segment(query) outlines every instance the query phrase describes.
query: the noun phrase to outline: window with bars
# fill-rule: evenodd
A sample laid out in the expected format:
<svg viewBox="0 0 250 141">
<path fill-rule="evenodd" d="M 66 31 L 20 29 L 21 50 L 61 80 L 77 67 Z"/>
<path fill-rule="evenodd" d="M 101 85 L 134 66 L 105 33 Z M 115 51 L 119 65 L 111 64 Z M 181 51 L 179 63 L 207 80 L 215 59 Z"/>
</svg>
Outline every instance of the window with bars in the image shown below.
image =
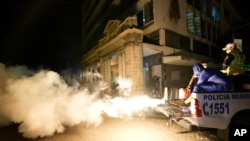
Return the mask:
<svg viewBox="0 0 250 141">
<path fill-rule="evenodd" d="M 212 5 L 211 10 L 211 19 L 212 17 L 213 21 L 218 22 L 220 22 L 220 18 L 219 9 L 216 5 Z"/>
<path fill-rule="evenodd" d="M 144 9 L 141 10 L 136 13 L 138 25 L 138 27 L 143 27 L 141 26 L 145 25 L 145 20 L 144 13 Z"/>
<path fill-rule="evenodd" d="M 201 17 L 199 16 L 195 16 L 194 19 L 194 25 L 195 29 L 194 27 L 195 31 L 195 35 L 200 36 L 201 36 Z"/>
<path fill-rule="evenodd" d="M 187 27 L 187 31 L 193 33 L 194 33 L 194 13 L 192 12 L 188 12 L 186 13 Z"/>
<path fill-rule="evenodd" d="M 198 36 L 201 36 L 202 31 L 200 30 L 202 29 L 201 26 L 201 17 L 197 15 L 196 15 L 192 12 L 188 12 L 186 13 L 187 25 L 187 31 L 193 33 Z"/>
<path fill-rule="evenodd" d="M 218 5 L 220 4 L 220 1 L 216 0 L 218 1 L 204 0 L 186 0 L 187 3 L 199 11 L 203 14 L 207 15 L 209 17 L 214 21 L 216 22 L 220 22 L 220 10 Z"/>
<path fill-rule="evenodd" d="M 186 15 L 187 29 L 188 32 L 206 39 L 212 41 L 216 41 L 216 40 L 219 36 L 219 30 L 216 26 L 216 25 L 211 23 L 212 20 L 215 24 L 216 23 L 220 22 L 220 15 L 218 5 L 219 4 L 215 2 L 217 1 L 203 0 L 187 0 L 185 1 L 195 9 L 187 9 Z"/>
<path fill-rule="evenodd" d="M 135 14 L 137 17 L 138 23 L 138 27 L 142 27 L 146 24 L 154 19 L 154 11 L 153 0 L 151 0 L 151 1 L 145 4 L 144 7 Z"/>
</svg>

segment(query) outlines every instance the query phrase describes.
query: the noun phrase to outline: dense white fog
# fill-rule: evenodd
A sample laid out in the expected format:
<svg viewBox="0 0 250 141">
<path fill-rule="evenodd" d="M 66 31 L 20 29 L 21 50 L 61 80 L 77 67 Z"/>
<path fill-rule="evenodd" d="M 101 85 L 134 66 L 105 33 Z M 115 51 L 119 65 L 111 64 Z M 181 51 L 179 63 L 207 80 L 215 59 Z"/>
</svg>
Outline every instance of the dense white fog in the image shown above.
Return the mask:
<svg viewBox="0 0 250 141">
<path fill-rule="evenodd" d="M 149 107 L 154 107 L 164 101 L 161 100 L 151 99 L 145 96 L 130 99 L 126 99 L 118 97 L 113 99 L 103 100 L 100 95 L 100 93 L 105 87 L 104 82 L 99 82 L 92 86 L 91 92 L 89 87 L 84 87 L 75 81 L 74 85 L 68 85 L 60 75 L 54 71 L 46 70 L 33 71 L 24 66 L 7 67 L 3 64 L 0 63 L 0 126 L 7 126 L 10 124 L 15 123 L 19 124 L 18 131 L 26 138 L 33 138 L 50 136 L 54 134 L 63 132 L 66 128 L 81 124 L 88 126 L 97 126 L 103 122 L 103 114 L 113 117 L 119 118 L 132 116 L 133 111 L 134 112 L 145 110 Z M 119 80 L 120 86 L 127 84 L 131 87 L 131 83 L 127 81 L 123 81 Z"/>
</svg>

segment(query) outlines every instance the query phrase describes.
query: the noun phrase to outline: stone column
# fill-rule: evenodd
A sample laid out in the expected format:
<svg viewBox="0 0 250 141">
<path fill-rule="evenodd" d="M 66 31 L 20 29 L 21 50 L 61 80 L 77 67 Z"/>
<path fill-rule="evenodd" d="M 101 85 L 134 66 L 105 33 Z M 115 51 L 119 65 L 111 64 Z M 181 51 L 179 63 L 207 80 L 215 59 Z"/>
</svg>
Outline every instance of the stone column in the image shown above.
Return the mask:
<svg viewBox="0 0 250 141">
<path fill-rule="evenodd" d="M 105 60 L 102 58 L 100 58 L 100 73 L 102 77 L 103 80 L 105 80 Z"/>
<path fill-rule="evenodd" d="M 126 78 L 131 79 L 133 84 L 132 87 L 131 93 L 133 96 L 140 95 L 144 95 L 144 91 L 143 86 L 144 86 L 143 75 L 143 56 L 142 47 L 142 43 L 135 42 L 131 42 L 126 45 L 125 52 L 125 63 L 126 67 L 125 74 Z"/>
<path fill-rule="evenodd" d="M 107 84 L 108 88 L 106 92 L 109 93 L 110 89 L 109 90 L 110 84 L 110 70 L 111 72 L 110 67 L 110 59 L 107 57 L 103 57 L 101 60 L 101 72 L 103 79 L 103 81 Z"/>
<path fill-rule="evenodd" d="M 123 71 L 125 71 L 125 78 L 131 80 L 133 84 L 132 87 L 130 96 L 144 95 L 144 91 L 143 70 L 143 46 L 142 41 L 143 35 L 143 31 L 135 28 L 131 28 L 133 29 L 128 29 L 119 35 L 120 38 L 124 40 L 124 68 L 127 68 Z"/>
<path fill-rule="evenodd" d="M 125 56 L 123 51 L 121 52 L 119 52 L 118 55 L 118 60 L 119 66 L 118 64 L 119 68 L 119 77 L 124 78 L 125 76 L 125 63 L 124 56 Z"/>
<path fill-rule="evenodd" d="M 122 56 L 122 67 L 123 65 L 122 72 L 122 76 L 124 79 L 125 76 L 125 72 L 126 68 L 125 63 L 125 53 L 123 51 Z"/>
<path fill-rule="evenodd" d="M 108 92 L 109 94 L 111 90 L 110 87 L 111 89 L 110 83 L 111 85 L 110 81 L 111 83 L 111 65 L 110 67 L 111 58 L 108 57 L 106 61 L 106 70 L 105 68 L 106 72 L 106 82 L 108 85 Z"/>
</svg>

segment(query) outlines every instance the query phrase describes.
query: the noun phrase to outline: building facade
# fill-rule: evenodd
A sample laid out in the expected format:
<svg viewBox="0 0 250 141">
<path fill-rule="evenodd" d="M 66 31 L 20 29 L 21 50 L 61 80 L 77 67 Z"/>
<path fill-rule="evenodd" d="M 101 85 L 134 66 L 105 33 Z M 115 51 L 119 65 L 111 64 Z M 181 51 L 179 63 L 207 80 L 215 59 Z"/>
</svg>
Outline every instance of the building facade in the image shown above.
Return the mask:
<svg viewBox="0 0 250 141">
<path fill-rule="evenodd" d="M 234 21 L 239 19 L 239 16 L 235 13 L 228 0 L 138 0 L 134 10 L 130 10 L 130 14 L 123 21 L 111 19 L 107 24 L 104 30 L 104 37 L 87 54 L 83 55 L 81 63 L 86 73 L 99 73 L 103 76 L 103 80 L 109 85 L 108 93 L 112 91 L 111 84 L 119 79 L 128 79 L 132 81 L 131 95 L 157 95 L 161 96 L 164 92 L 165 88 L 169 88 L 173 94 L 177 93 L 178 89 L 186 86 L 192 74 L 192 66 L 195 61 L 208 61 L 208 67 L 220 68 L 222 60 L 222 41 L 227 33 L 231 30 L 231 25 Z M 87 81 L 93 79 L 85 75 Z"/>
</svg>

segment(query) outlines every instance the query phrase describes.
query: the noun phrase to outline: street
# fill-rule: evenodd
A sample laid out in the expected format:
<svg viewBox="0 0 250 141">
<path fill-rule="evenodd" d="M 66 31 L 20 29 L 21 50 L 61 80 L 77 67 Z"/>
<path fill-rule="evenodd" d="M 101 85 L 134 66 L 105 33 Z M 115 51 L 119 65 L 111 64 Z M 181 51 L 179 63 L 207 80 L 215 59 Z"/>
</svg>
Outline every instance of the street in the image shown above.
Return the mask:
<svg viewBox="0 0 250 141">
<path fill-rule="evenodd" d="M 168 119 L 162 115 L 157 116 L 144 118 L 143 117 L 139 117 L 127 119 L 117 118 L 104 117 L 104 121 L 100 125 L 96 127 L 87 127 L 83 124 L 72 127 L 67 128 L 63 133 L 53 135 L 53 136 L 35 139 L 35 141 L 184 141 L 182 140 L 189 141 L 216 141 L 221 140 L 215 136 L 213 131 L 208 131 L 208 130 L 189 132 L 180 126 L 172 122 L 172 124 L 168 126 Z M 14 124 L 7 127 L 0 127 L 0 137 L 1 141 L 31 141 L 32 139 L 23 138 L 21 134 L 18 131 L 18 124 Z"/>
</svg>

